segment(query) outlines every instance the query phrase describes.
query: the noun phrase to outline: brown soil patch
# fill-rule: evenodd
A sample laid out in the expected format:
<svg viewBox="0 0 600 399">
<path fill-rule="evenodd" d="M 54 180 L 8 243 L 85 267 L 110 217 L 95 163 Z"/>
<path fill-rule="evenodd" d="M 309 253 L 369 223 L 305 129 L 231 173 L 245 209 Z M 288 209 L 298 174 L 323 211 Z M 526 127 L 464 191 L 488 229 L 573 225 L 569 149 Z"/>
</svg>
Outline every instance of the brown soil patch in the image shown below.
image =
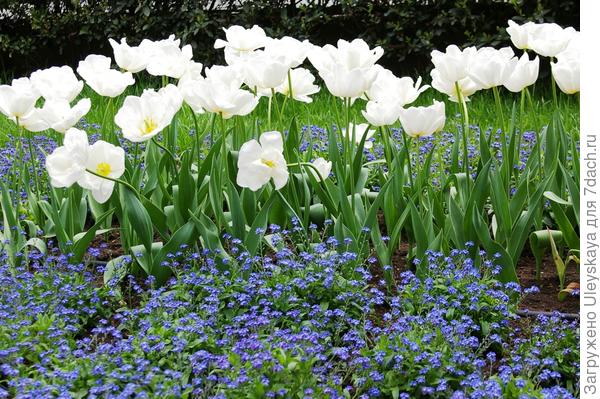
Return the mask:
<svg viewBox="0 0 600 399">
<path fill-rule="evenodd" d="M 521 286 L 524 289 L 534 286 L 538 286 L 540 293 L 526 295 L 518 307 L 523 310 L 544 311 L 549 312 L 554 311 L 558 311 L 562 313 L 579 313 L 579 296 L 569 296 L 562 302 L 558 300 L 559 286 L 559 280 L 553 260 L 549 255 L 544 258 L 542 263 L 540 281 L 536 280 L 536 268 L 534 256 L 524 253 L 520 259 L 517 266 L 517 272 Z M 572 282 L 580 282 L 579 271 L 576 265 L 571 264 L 567 267 L 565 281 L 565 286 Z"/>
</svg>

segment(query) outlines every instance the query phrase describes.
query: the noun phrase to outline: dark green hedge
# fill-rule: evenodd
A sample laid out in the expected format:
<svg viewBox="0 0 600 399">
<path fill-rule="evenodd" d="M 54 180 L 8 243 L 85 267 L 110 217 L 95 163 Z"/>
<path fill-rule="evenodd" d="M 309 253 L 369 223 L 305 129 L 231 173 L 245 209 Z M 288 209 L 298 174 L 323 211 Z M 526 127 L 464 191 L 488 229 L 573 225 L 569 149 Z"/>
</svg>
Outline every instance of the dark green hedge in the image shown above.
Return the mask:
<svg viewBox="0 0 600 399">
<path fill-rule="evenodd" d="M 386 52 L 381 63 L 399 73 L 409 73 L 429 67 L 429 52 L 435 48 L 442 48 L 449 44 L 504 45 L 509 43 L 504 29 L 507 19 L 543 21 L 551 21 L 579 28 L 579 2 L 571 0 L 478 1 L 456 0 L 352 1 L 189 1 L 147 0 L 81 1 L 55 0 L 23 1 L 5 1 L 0 1 L 0 68 L 9 75 L 27 73 L 36 68 L 59 64 L 74 64 L 89 53 L 111 54 L 107 38 L 128 37 L 130 43 L 136 44 L 143 38 L 163 38 L 172 32 L 194 47 L 195 59 L 208 65 L 222 62 L 222 52 L 212 48 L 215 39 L 224 36 L 221 27 L 237 24 L 248 26 L 259 24 L 272 36 L 290 35 L 299 38 L 308 38 L 315 44 L 333 43 L 339 38 L 361 37 L 371 44 L 384 46 Z"/>
</svg>

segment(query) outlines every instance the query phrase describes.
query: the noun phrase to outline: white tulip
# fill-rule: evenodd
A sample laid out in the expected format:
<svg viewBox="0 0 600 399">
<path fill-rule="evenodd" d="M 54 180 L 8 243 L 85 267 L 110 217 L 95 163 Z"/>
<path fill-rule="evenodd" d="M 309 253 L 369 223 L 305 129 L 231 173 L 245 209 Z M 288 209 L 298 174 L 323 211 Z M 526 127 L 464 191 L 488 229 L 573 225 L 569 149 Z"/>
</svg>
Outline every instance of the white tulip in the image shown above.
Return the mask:
<svg viewBox="0 0 600 399">
<path fill-rule="evenodd" d="M 31 132 L 40 132 L 49 129 L 50 127 L 44 116 L 41 108 L 35 108 L 23 117 L 19 118 L 19 125 L 25 129 Z"/>
<path fill-rule="evenodd" d="M 247 56 L 240 64 L 244 78 L 244 82 L 251 88 L 270 89 L 277 87 L 283 83 L 286 78 L 289 68 L 282 58 L 274 58 L 259 50 Z"/>
<path fill-rule="evenodd" d="M 404 132 L 409 136 L 414 138 L 425 137 L 429 136 L 441 130 L 445 124 L 445 107 L 443 102 L 434 101 L 433 105 L 425 107 L 410 107 L 406 109 L 401 109 L 399 118 Z"/>
<path fill-rule="evenodd" d="M 477 84 L 473 80 L 468 77 L 466 77 L 456 82 L 445 79 L 439 71 L 434 68 L 431 72 L 432 82 L 431 86 L 436 90 L 447 95 L 451 101 L 458 102 L 458 96 L 456 84 L 457 82 L 461 97 L 466 101 L 468 101 L 468 97 L 473 94 L 479 89 Z"/>
<path fill-rule="evenodd" d="M 26 117 L 34 110 L 36 102 L 40 98 L 40 94 L 32 84 L 29 78 L 19 78 L 12 81 L 11 85 L 0 85 L 0 112 L 5 115 L 11 120 L 16 122 Z"/>
<path fill-rule="evenodd" d="M 32 73 L 30 78 L 33 85 L 36 89 L 46 100 L 51 99 L 65 99 L 71 103 L 79 94 L 83 87 L 83 81 L 78 80 L 71 67 L 67 66 L 61 67 L 53 67 L 42 70 L 38 70 Z"/>
<path fill-rule="evenodd" d="M 224 85 L 232 89 L 239 89 L 244 82 L 244 78 L 243 71 L 241 65 L 228 66 L 219 65 L 215 65 L 205 70 L 206 79 L 208 79 L 211 83 Z"/>
<path fill-rule="evenodd" d="M 94 54 L 90 54 L 83 60 L 78 63 L 77 73 L 81 76 L 87 81 L 89 79 L 110 69 L 111 65 L 111 58 L 101 55 Z"/>
<path fill-rule="evenodd" d="M 179 79 L 177 85 L 180 89 L 190 82 L 198 80 L 202 80 L 205 78 L 202 76 L 203 64 L 198 62 L 190 61 L 187 65 L 184 73 Z"/>
<path fill-rule="evenodd" d="M 84 115 L 88 113 L 91 107 L 91 101 L 87 97 L 78 101 L 76 105 L 73 108 L 66 99 L 56 99 L 46 100 L 43 107 L 39 111 L 39 117 L 45 121 L 48 127 L 53 129 L 58 132 L 64 133 L 75 125 Z"/>
<path fill-rule="evenodd" d="M 319 157 L 311 163 L 314 168 L 308 167 L 308 169 L 317 181 L 323 181 L 328 178 L 331 172 L 332 168 L 332 161 L 326 161 L 323 157 Z"/>
<path fill-rule="evenodd" d="M 538 24 L 535 28 L 531 30 L 529 40 L 529 47 L 538 54 L 547 57 L 555 57 L 566 48 L 569 42 L 576 31 L 571 26 L 565 29 L 554 23 L 545 23 L 543 24 Z"/>
<path fill-rule="evenodd" d="M 277 190 L 281 189 L 287 183 L 289 175 L 286 161 L 283 154 L 283 139 L 281 133 L 276 131 L 262 133 L 259 140 L 251 140 L 243 144 L 239 151 L 238 164 L 237 184 L 241 187 L 246 187 L 253 191 L 257 191 L 272 179 Z"/>
<path fill-rule="evenodd" d="M 477 84 L 479 89 L 488 89 L 503 85 L 511 75 L 517 62 L 517 58 L 515 58 L 513 50 L 509 47 L 497 49 L 490 47 L 485 47 L 478 50 L 476 54 L 472 58 L 468 68 L 468 76 Z"/>
<path fill-rule="evenodd" d="M 290 69 L 291 82 L 292 98 L 298 101 L 308 103 L 312 103 L 312 98 L 308 96 L 317 93 L 320 89 L 320 87 L 314 84 L 315 78 L 306 68 L 296 68 L 291 70 Z M 274 90 L 288 97 L 290 89 L 290 79 L 286 77 L 285 81 Z"/>
<path fill-rule="evenodd" d="M 418 77 L 416 82 L 410 77 L 397 78 L 391 71 L 376 65 L 377 75 L 371 86 L 366 92 L 369 100 L 373 100 L 378 102 L 391 101 L 399 103 L 401 107 L 415 101 L 421 93 L 428 89 L 428 85 L 421 86 L 421 77 Z"/>
<path fill-rule="evenodd" d="M 121 108 L 115 116 L 115 122 L 121 129 L 125 138 L 133 142 L 142 142 L 150 139 L 159 133 L 170 124 L 173 118 L 180 108 L 183 100 L 178 88 L 171 83 L 158 91 L 146 88 L 140 97 L 134 96 L 127 96 Z"/>
<path fill-rule="evenodd" d="M 148 57 L 153 55 L 156 53 L 161 51 L 160 47 L 171 46 L 180 47 L 180 39 L 175 39 L 175 35 L 171 34 L 167 39 L 163 39 L 161 40 L 155 41 L 148 39 L 143 39 L 139 46 L 139 47 L 144 53 Z"/>
<path fill-rule="evenodd" d="M 358 144 L 362 141 L 363 137 L 365 137 L 364 148 L 369 149 L 373 147 L 373 142 L 370 140 L 374 135 L 376 131 L 374 130 L 368 130 L 369 125 L 365 123 L 361 124 L 356 124 L 349 123 L 349 129 L 343 128 L 341 129 L 342 135 Z"/>
<path fill-rule="evenodd" d="M 319 75 L 323 78 L 327 88 L 332 95 L 343 98 L 355 98 L 361 96 L 370 86 L 374 78 L 374 74 L 369 74 L 368 70 L 364 70 L 358 69 L 348 70 L 344 67 L 337 64 L 330 69 L 319 71 Z"/>
<path fill-rule="evenodd" d="M 529 60 L 528 54 L 524 53 L 519 59 L 514 68 L 512 73 L 504 83 L 505 87 L 512 92 L 520 92 L 526 87 L 534 84 L 538 77 L 539 69 L 539 58 L 537 55 L 533 60 Z"/>
<path fill-rule="evenodd" d="M 442 80 L 454 83 L 468 77 L 468 71 L 471 60 L 475 55 L 477 51 L 475 47 L 468 47 L 461 51 L 456 45 L 451 45 L 447 47 L 445 52 L 441 52 L 437 50 L 432 51 L 431 55 L 432 61 Z"/>
<path fill-rule="evenodd" d="M 147 54 L 141 46 L 129 46 L 126 41 L 126 38 L 122 38 L 119 44 L 113 39 L 109 39 L 110 44 L 113 49 L 115 62 L 122 70 L 133 73 L 139 72 L 145 69 L 148 63 Z"/>
<path fill-rule="evenodd" d="M 369 101 L 366 106 L 366 110 L 363 110 L 362 113 L 366 120 L 373 126 L 386 126 L 391 125 L 397 121 L 399 116 L 399 112 L 402 107 L 401 102 L 385 101 L 381 102 L 377 101 Z"/>
<path fill-rule="evenodd" d="M 356 39 L 351 42 L 339 39 L 336 47 L 329 45 L 322 47 L 314 47 L 308 56 L 311 62 L 325 82 L 328 89 L 334 96 L 345 98 L 357 98 L 364 94 L 371 86 L 377 75 L 377 70 L 374 66 L 376 61 L 383 55 L 383 50 L 380 46 L 372 49 L 361 39 Z"/>
<path fill-rule="evenodd" d="M 279 39 L 268 39 L 265 46 L 264 52 L 274 59 L 280 59 L 286 65 L 288 69 L 295 68 L 302 64 L 314 46 L 307 40 L 300 41 L 287 35 Z"/>
<path fill-rule="evenodd" d="M 571 57 L 566 56 L 568 53 L 563 53 L 561 58 L 556 62 L 552 62 L 551 65 L 552 74 L 557 84 L 562 91 L 567 94 L 574 94 L 580 91 L 580 60 L 577 54 L 571 52 Z"/>
<path fill-rule="evenodd" d="M 529 21 L 522 25 L 520 25 L 509 19 L 508 23 L 509 27 L 505 29 L 509 35 L 511 40 L 513 44 L 516 48 L 525 50 L 529 48 L 529 38 L 531 34 L 536 27 L 534 23 Z"/>
<path fill-rule="evenodd" d="M 146 67 L 147 72 L 154 76 L 165 76 L 177 79 L 181 78 L 185 73 L 192 58 L 192 50 L 191 45 L 187 45 L 180 49 L 179 46 L 169 42 L 164 44 L 155 46 L 152 53 L 148 56 L 148 63 Z"/>
<path fill-rule="evenodd" d="M 105 203 L 110 197 L 114 188 L 115 182 L 102 177 L 107 177 L 114 179 L 121 177 L 125 170 L 125 153 L 123 148 L 116 146 L 104 141 L 100 140 L 88 147 L 88 155 L 85 164 L 85 169 L 93 172 L 101 176 L 101 177 L 85 172 L 83 178 L 78 180 L 78 184 L 82 187 L 90 190 L 93 197 L 98 203 Z"/>
<path fill-rule="evenodd" d="M 50 180 L 50 184 L 54 187 L 68 187 L 84 178 L 89 146 L 86 132 L 73 128 L 67 130 L 64 137 L 63 146 L 58 147 L 50 154 L 46 158 L 46 167 Z"/>
<path fill-rule="evenodd" d="M 217 39 L 214 44 L 214 49 L 224 48 L 226 61 L 229 65 L 235 63 L 237 59 L 250 53 L 257 49 L 264 47 L 268 40 L 268 37 L 262 28 L 256 25 L 249 29 L 246 29 L 241 26 L 235 25 L 228 28 L 223 28 L 227 40 Z"/>
<path fill-rule="evenodd" d="M 183 87 L 182 92 L 184 98 L 187 104 L 196 112 L 203 112 L 203 110 L 221 115 L 225 120 L 235 115 L 243 116 L 252 112 L 258 103 L 258 98 L 248 91 L 240 89 L 243 80 L 237 67 L 224 67 L 220 66 L 207 69 L 206 74 L 206 79 L 191 82 Z"/>
<path fill-rule="evenodd" d="M 92 55 L 87 56 L 85 60 L 79 62 L 77 71 L 84 79 L 88 85 L 97 93 L 102 96 L 106 96 L 112 98 L 122 94 L 127 87 L 135 83 L 134 79 L 131 72 L 121 72 L 110 68 L 111 61 L 110 58 L 100 55 Z"/>
</svg>

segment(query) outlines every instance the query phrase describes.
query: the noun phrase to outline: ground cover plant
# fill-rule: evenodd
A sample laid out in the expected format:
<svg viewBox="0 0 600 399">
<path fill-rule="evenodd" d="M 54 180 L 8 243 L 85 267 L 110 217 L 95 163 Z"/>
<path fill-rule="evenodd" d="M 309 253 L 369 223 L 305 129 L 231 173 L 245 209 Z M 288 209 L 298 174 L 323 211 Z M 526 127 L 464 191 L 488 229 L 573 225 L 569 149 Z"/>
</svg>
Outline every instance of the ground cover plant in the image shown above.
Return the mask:
<svg viewBox="0 0 600 399">
<path fill-rule="evenodd" d="M 520 283 L 524 258 L 540 286 L 550 266 L 555 274 L 553 301 L 572 301 L 579 291 L 570 278 L 578 267 L 579 179 L 579 32 L 553 24 L 509 23 L 507 30 L 519 55 L 511 48 L 449 46 L 443 51 L 433 51 L 430 79 L 399 77 L 376 64 L 385 50 L 358 39 L 321 47 L 289 37 L 270 39 L 260 27 L 229 26 L 213 46 L 223 50 L 227 65 L 204 66 L 193 60 L 191 47 L 172 36 L 160 41 L 143 40 L 138 46 L 111 39 L 115 59 L 91 54 L 73 70 L 69 65 L 40 70 L 0 87 L 1 135 L 1 254 L 0 395 L 7 397 L 351 397 L 479 397 L 577 397 L 579 352 L 577 316 L 552 313 L 552 302 L 538 316 L 525 312 L 518 303 L 540 290 Z M 538 81 L 540 63 L 550 62 L 550 82 Z"/>
</svg>

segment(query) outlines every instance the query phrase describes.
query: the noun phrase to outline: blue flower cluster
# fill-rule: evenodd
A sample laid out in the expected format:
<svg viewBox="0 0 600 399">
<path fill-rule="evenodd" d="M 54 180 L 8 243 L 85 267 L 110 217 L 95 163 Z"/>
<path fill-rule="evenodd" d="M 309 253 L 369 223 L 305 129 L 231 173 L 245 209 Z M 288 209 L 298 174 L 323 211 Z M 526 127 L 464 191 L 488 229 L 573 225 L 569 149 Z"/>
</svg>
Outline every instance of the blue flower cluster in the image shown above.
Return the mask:
<svg viewBox="0 0 600 399">
<path fill-rule="evenodd" d="M 31 251 L 27 268 L 13 269 L 0 257 L 0 397 L 33 398 L 151 398 L 201 397 L 206 398 L 393 398 L 436 397 L 440 398 L 575 397 L 578 374 L 577 326 L 563 322 L 558 316 L 534 320 L 517 318 L 514 313 L 519 288 L 496 282 L 492 260 L 479 267 L 462 251 L 454 251 L 447 256 L 429 252 L 429 273 L 418 278 L 406 271 L 392 292 L 376 283 L 368 265 L 351 252 L 344 252 L 335 240 L 326 238 L 305 252 L 284 244 L 262 256 L 252 257 L 240 247 L 238 240 L 228 238 L 227 251 L 231 256 L 226 268 L 214 253 L 183 247 L 164 264 L 175 269 L 175 276 L 161 289 L 132 275 L 102 285 L 102 268 L 70 264 L 68 256 L 55 253 L 44 257 Z M 274 243 L 290 242 L 290 233 L 271 225 L 269 233 Z"/>
</svg>

